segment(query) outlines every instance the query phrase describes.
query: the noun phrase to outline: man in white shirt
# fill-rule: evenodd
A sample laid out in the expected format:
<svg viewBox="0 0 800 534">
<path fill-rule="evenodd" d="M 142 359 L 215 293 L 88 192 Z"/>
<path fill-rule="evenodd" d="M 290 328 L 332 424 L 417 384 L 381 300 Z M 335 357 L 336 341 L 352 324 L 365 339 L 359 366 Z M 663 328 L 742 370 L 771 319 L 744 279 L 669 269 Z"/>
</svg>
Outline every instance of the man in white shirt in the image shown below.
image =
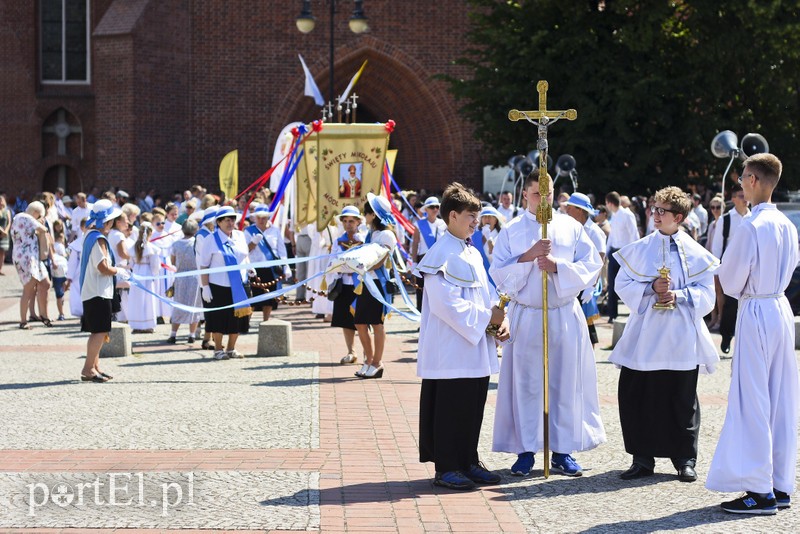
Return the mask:
<svg viewBox="0 0 800 534">
<path fill-rule="evenodd" d="M 731 197 L 735 208 L 724 214 L 721 221 L 715 225 L 715 234 L 712 243 L 712 254 L 721 260 L 729 243 L 742 223 L 743 219 L 751 214 L 741 186 L 735 185 L 732 189 Z M 730 350 L 730 345 L 735 333 L 736 316 L 738 309 L 738 301 L 733 296 L 725 295 L 720 324 L 720 332 L 722 339 L 720 347 L 723 353 L 728 354 Z"/>
<path fill-rule="evenodd" d="M 708 226 L 708 212 L 702 204 L 702 196 L 696 193 L 692 196 L 692 200 L 694 205 L 692 211 L 696 216 L 700 224 L 698 238 L 706 233 Z"/>
<path fill-rule="evenodd" d="M 92 205 L 87 203 L 87 197 L 85 193 L 80 192 L 75 195 L 76 207 L 72 209 L 71 222 L 71 239 L 75 239 L 82 235 L 81 227 L 80 224 L 81 220 L 88 218 L 89 215 L 92 210 Z"/>
<path fill-rule="evenodd" d="M 506 192 L 501 193 L 499 200 L 500 204 L 497 208 L 498 212 L 505 218 L 505 223 L 510 222 L 517 214 L 517 210 L 513 204 L 513 193 L 509 191 L 504 191 Z"/>
<path fill-rule="evenodd" d="M 618 192 L 612 191 L 606 195 L 606 207 L 610 215 L 611 230 L 607 242 L 608 274 L 608 293 L 607 306 L 609 318 L 609 323 L 613 323 L 618 313 L 618 297 L 615 290 L 615 279 L 620 268 L 619 264 L 613 254 L 623 247 L 638 240 L 639 234 L 635 215 L 627 208 L 621 207 L 621 198 Z"/>
</svg>

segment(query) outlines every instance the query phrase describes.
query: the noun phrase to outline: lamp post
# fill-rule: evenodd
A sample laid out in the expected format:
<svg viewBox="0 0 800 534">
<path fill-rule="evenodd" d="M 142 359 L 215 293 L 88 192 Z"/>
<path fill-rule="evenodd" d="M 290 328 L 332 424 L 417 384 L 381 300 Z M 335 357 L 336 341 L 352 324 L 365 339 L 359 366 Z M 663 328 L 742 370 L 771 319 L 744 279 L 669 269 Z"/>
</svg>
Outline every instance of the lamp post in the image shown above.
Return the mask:
<svg viewBox="0 0 800 534">
<path fill-rule="evenodd" d="M 329 59 L 330 63 L 329 76 L 329 100 L 332 104 L 334 100 L 334 29 L 335 11 L 337 0 L 327 0 L 330 8 L 329 21 L 330 30 L 329 43 Z M 360 34 L 368 31 L 369 28 L 363 7 L 363 0 L 354 0 L 354 10 L 349 22 L 349 28 L 353 33 Z M 305 34 L 310 33 L 315 28 L 315 18 L 312 14 L 311 9 L 311 0 L 303 0 L 301 14 L 296 20 L 296 24 L 299 31 Z"/>
</svg>

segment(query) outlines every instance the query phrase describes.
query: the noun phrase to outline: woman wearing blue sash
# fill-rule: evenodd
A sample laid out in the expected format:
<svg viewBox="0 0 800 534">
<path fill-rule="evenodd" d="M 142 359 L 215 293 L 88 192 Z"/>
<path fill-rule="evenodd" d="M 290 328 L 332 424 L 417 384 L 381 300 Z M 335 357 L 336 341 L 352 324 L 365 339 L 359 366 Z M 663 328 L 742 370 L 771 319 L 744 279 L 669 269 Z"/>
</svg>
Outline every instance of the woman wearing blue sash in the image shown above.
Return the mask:
<svg viewBox="0 0 800 534">
<path fill-rule="evenodd" d="M 331 322 L 331 327 L 341 327 L 348 353 L 340 359 L 340 364 L 356 364 L 358 360 L 354 346 L 356 328 L 353 314 L 351 310 L 355 298 L 354 287 L 354 275 L 348 272 L 341 272 L 327 275 L 328 291 L 328 299 L 333 301 L 333 310 Z M 346 232 L 336 240 L 336 247 L 333 252 L 342 253 L 353 247 L 363 244 L 364 239 L 362 235 L 357 232 L 364 218 L 354 204 L 343 208 L 338 218 Z M 338 284 L 338 291 L 333 288 Z"/>
<path fill-rule="evenodd" d="M 247 320 L 252 313 L 250 305 L 240 304 L 248 299 L 244 284 L 247 279 L 246 267 L 242 269 L 201 274 L 201 297 L 211 308 L 206 312 L 206 331 L 211 332 L 215 348 L 214 359 L 219 360 L 244 357 L 234 349 L 241 329 L 241 322 Z M 202 248 L 199 252 L 199 268 L 205 269 L 248 264 L 248 249 L 244 233 L 235 229 L 237 215 L 232 207 L 226 206 L 219 209 L 215 218 L 217 226 L 216 230 L 202 242 Z M 224 350 L 222 342 L 224 335 L 229 336 Z M 212 308 L 235 306 L 212 311 Z"/>
<path fill-rule="evenodd" d="M 110 380 L 111 376 L 100 371 L 98 364 L 100 350 L 108 338 L 111 328 L 115 283 L 115 276 L 126 281 L 129 277 L 128 271 L 116 266 L 113 251 L 108 243 L 107 236 L 112 227 L 114 219 L 120 215 L 121 210 L 109 200 L 103 199 L 94 203 L 86 227 L 89 229 L 84 239 L 81 257 L 80 286 L 83 305 L 83 315 L 81 319 L 81 331 L 90 333 L 87 343 L 87 352 L 84 366 L 81 375 L 81 380 L 101 383 Z"/>
<path fill-rule="evenodd" d="M 256 263 L 281 259 L 286 259 L 287 255 L 286 247 L 279 228 L 272 225 L 270 221 L 272 214 L 267 206 L 261 205 L 254 208 L 252 216 L 256 223 L 245 228 L 249 252 L 250 262 Z M 257 296 L 281 288 L 281 276 L 287 280 L 291 279 L 291 270 L 288 265 L 256 268 L 257 284 L 262 285 L 251 284 L 253 296 Z M 278 308 L 278 299 L 275 298 L 253 304 L 254 311 L 262 311 L 264 321 L 269 320 L 271 312 Z"/>
<path fill-rule="evenodd" d="M 385 309 L 382 303 L 372 296 L 362 282 L 361 291 L 355 301 L 354 323 L 365 354 L 365 362 L 360 370 L 355 373 L 359 378 L 381 378 L 383 374 L 382 358 L 386 336 L 384 326 Z M 386 198 L 377 196 L 368 192 L 364 212 L 369 231 L 365 243 L 378 243 L 387 248 L 387 259 L 397 245 L 397 238 L 389 226 L 396 223 L 389 202 Z M 386 282 L 389 274 L 382 263 L 378 269 L 368 272 L 367 276 L 374 279 L 383 298 L 387 299 Z M 369 334 L 370 326 L 373 332 L 374 344 Z"/>
</svg>

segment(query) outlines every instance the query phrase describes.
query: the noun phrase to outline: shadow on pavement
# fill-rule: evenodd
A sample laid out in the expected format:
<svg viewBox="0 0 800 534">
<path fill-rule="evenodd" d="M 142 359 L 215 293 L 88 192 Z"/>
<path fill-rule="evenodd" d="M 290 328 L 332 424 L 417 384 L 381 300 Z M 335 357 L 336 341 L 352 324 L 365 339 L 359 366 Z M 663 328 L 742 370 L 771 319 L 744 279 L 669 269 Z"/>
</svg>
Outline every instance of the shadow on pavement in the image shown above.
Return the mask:
<svg viewBox="0 0 800 534">
<path fill-rule="evenodd" d="M 574 495 L 613 492 L 620 490 L 647 486 L 660 483 L 677 481 L 676 476 L 657 473 L 651 476 L 629 481 L 623 481 L 618 477 L 624 470 L 616 470 L 588 476 L 585 475 L 579 479 L 552 474 L 548 480 L 543 479 L 543 470 L 539 468 L 532 471 L 532 475 L 526 480 L 533 480 L 533 484 L 500 486 L 491 489 L 500 495 L 492 498 L 496 500 L 520 500 L 524 499 L 557 497 L 567 495 Z M 510 475 L 510 469 L 503 469 L 494 471 L 503 476 L 504 482 L 511 483 L 527 479 Z"/>
<path fill-rule="evenodd" d="M 742 520 L 748 517 L 756 517 L 758 516 L 730 514 L 724 512 L 717 506 L 709 506 L 703 508 L 680 511 L 668 516 L 653 519 L 625 521 L 597 525 L 593 527 L 579 532 L 583 534 L 596 534 L 612 532 L 650 532 L 686 529 L 711 524 Z"/>
<path fill-rule="evenodd" d="M 408 481 L 392 481 L 354 484 L 340 487 L 317 490 L 301 490 L 290 496 L 286 496 L 260 501 L 259 505 L 266 506 L 288 505 L 305 507 L 313 500 L 314 493 L 318 493 L 320 506 L 365 503 L 381 503 L 415 499 L 424 495 L 435 495 L 461 492 L 433 486 L 431 479 L 419 479 Z"/>
<path fill-rule="evenodd" d="M 79 380 L 59 380 L 61 381 L 48 382 L 26 383 L 18 383 L 0 384 L 0 391 L 5 390 L 19 390 L 36 388 L 40 387 L 57 386 L 79 383 Z"/>
</svg>

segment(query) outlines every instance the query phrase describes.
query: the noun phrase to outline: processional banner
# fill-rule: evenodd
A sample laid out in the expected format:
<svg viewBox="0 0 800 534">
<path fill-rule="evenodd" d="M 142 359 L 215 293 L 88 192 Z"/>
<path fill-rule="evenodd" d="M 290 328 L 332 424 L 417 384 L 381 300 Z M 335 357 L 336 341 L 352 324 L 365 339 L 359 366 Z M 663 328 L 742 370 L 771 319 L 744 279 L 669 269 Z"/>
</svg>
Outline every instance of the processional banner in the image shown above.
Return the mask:
<svg viewBox="0 0 800 534">
<path fill-rule="evenodd" d="M 308 137 L 304 143 L 305 152 L 303 169 L 298 173 L 298 220 L 316 221 L 318 230 L 322 231 L 345 206 L 356 205 L 362 213 L 368 192 L 379 194 L 385 158 L 389 140 L 389 132 L 384 124 L 326 124 L 322 130 Z"/>
</svg>

